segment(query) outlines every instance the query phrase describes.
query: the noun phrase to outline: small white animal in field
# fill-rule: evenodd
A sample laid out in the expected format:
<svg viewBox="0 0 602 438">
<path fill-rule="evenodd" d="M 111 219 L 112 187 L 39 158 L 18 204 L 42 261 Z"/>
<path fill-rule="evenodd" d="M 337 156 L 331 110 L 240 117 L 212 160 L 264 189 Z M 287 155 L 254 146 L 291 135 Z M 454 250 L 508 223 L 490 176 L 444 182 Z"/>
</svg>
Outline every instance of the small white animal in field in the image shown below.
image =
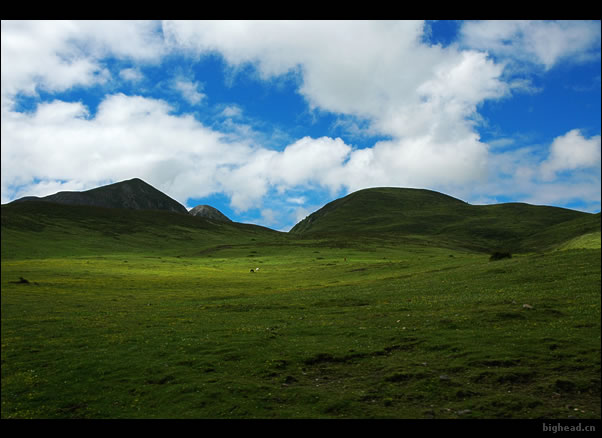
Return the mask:
<svg viewBox="0 0 602 438">
<path fill-rule="evenodd" d="M 259 271 L 260 268 L 258 266 L 255 270 L 255 271 Z"/>
</svg>

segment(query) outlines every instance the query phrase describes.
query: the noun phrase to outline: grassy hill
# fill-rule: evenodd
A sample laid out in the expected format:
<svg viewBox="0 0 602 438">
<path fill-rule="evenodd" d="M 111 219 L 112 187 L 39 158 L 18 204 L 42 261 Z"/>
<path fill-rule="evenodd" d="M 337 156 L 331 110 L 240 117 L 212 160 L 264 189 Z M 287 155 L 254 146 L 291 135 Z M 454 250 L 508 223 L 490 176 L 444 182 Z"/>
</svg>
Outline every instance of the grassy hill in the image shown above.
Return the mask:
<svg viewBox="0 0 602 438">
<path fill-rule="evenodd" d="M 74 205 L 65 205 L 40 201 L 29 201 L 2 205 L 2 258 L 35 258 L 51 256 L 99 255 L 103 254 L 143 252 L 149 254 L 181 255 L 201 251 L 214 246 L 250 242 L 260 236 L 263 240 L 280 239 L 282 233 L 256 225 L 211 220 L 206 218 L 169 211 L 122 209 Z"/>
<path fill-rule="evenodd" d="M 474 206 L 444 194 L 422 189 L 378 188 L 361 190 L 328 204 L 293 227 L 291 233 L 304 236 L 338 236 L 351 235 L 356 236 L 385 235 L 392 239 L 396 236 L 420 240 L 428 239 L 432 244 L 484 251 L 504 250 L 525 252 L 546 249 L 600 228 L 600 216 L 556 207 L 536 206 L 520 203 Z M 544 232 L 551 227 L 553 231 Z"/>
<path fill-rule="evenodd" d="M 463 418 L 600 419 L 600 216 L 521 204 L 478 207 L 429 191 L 408 191 L 402 204 L 397 188 L 356 193 L 332 203 L 288 234 L 253 225 L 215 221 L 181 213 L 66 205 L 32 201 L 2 205 L 1 313 L 2 418 Z M 483 247 L 510 242 L 526 252 L 493 263 Z"/>
</svg>

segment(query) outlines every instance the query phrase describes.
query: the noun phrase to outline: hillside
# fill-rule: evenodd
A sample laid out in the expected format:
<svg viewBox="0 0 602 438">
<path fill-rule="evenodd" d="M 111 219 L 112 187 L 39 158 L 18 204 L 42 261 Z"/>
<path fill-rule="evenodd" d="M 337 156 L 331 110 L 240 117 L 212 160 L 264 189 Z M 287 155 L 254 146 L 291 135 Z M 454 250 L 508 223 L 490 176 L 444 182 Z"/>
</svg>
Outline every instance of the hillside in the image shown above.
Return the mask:
<svg viewBox="0 0 602 438">
<path fill-rule="evenodd" d="M 401 237 L 427 241 L 434 245 L 460 247 L 480 251 L 490 251 L 500 249 L 525 252 L 548 249 L 586 233 L 600 230 L 600 216 L 557 207 L 537 206 L 521 203 L 512 203 L 492 205 L 473 205 L 437 192 L 420 189 L 388 188 L 375 188 L 358 191 L 330 203 L 307 217 L 292 228 L 290 233 L 301 236 L 378 236 Z"/>
<path fill-rule="evenodd" d="M 599 247 L 600 216 L 562 208 L 515 203 L 491 205 L 472 205 L 447 195 L 425 189 L 377 188 L 361 190 L 329 203 L 300 222 L 286 235 L 266 228 L 233 222 L 212 206 L 200 205 L 188 212 L 185 207 L 143 181 L 136 178 L 82 192 L 62 192 L 42 198 L 27 197 L 2 206 L 2 254 L 34 252 L 47 252 L 55 244 L 79 253 L 136 248 L 152 251 L 169 247 L 171 251 L 191 253 L 198 249 L 240 241 L 248 242 L 252 235 L 259 233 L 262 239 L 285 239 L 290 243 L 308 238 L 334 240 L 339 246 L 355 244 L 366 238 L 379 239 L 386 245 L 414 244 L 484 252 L 501 251 L 526 252 L 585 247 Z"/>
<path fill-rule="evenodd" d="M 1 206 L 2 242 L 2 258 L 32 258 L 48 256 L 70 256 L 92 254 L 98 255 L 125 252 L 163 253 L 175 255 L 198 253 L 212 247 L 261 240 L 281 239 L 282 233 L 260 226 L 233 222 L 217 222 L 201 217 L 171 211 L 122 209 L 90 206 L 70 205 L 39 201 L 15 202 Z"/>
<path fill-rule="evenodd" d="M 84 191 L 64 191 L 41 198 L 30 196 L 12 202 L 37 201 L 50 202 L 69 205 L 84 205 L 98 207 L 119 208 L 140 210 L 144 209 L 151 210 L 164 210 L 188 214 L 187 208 L 160 191 L 138 178 L 128 180 Z"/>
<path fill-rule="evenodd" d="M 329 203 L 300 222 L 291 229 L 291 233 L 299 234 L 308 233 L 321 233 L 330 232 L 337 233 L 350 231 L 355 232 L 381 232 L 396 231 L 408 234 L 416 233 L 420 234 L 432 232 L 439 228 L 439 222 L 452 217 L 456 218 L 468 211 L 468 204 L 454 198 L 435 192 L 419 189 L 375 188 L 361 190 Z M 423 221 L 427 216 L 430 221 Z"/>
</svg>

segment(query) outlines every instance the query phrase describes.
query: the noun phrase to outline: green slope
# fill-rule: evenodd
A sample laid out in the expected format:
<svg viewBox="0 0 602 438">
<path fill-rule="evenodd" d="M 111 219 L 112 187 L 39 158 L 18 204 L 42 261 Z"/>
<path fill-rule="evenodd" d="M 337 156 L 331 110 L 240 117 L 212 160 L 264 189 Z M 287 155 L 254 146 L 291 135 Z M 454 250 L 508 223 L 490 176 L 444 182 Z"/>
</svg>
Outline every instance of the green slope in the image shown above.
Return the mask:
<svg viewBox="0 0 602 438">
<path fill-rule="evenodd" d="M 580 248 L 589 249 L 595 249 L 600 247 L 601 213 L 595 214 L 585 214 L 574 219 L 544 228 L 524 239 L 522 243 L 525 248 L 537 246 L 544 250 L 567 249 L 576 249 Z"/>
<path fill-rule="evenodd" d="M 2 205 L 2 258 L 36 258 L 50 256 L 100 255 L 104 254 L 142 252 L 149 254 L 160 253 L 168 255 L 192 254 L 218 245 L 235 244 L 257 240 L 282 240 L 282 233 L 261 226 L 231 222 L 219 222 L 196 216 L 167 211 L 136 210 L 59 204 L 42 201 L 30 201 Z"/>
<path fill-rule="evenodd" d="M 582 249 L 601 249 L 601 235 L 600 230 L 596 232 L 590 233 L 579 236 L 568 241 L 559 246 L 557 250 Z"/>
<path fill-rule="evenodd" d="M 441 193 L 418 189 L 380 188 L 362 190 L 331 202 L 296 225 L 288 234 L 255 225 L 215 221 L 205 218 L 165 211 L 152 211 L 57 204 L 49 202 L 35 201 L 13 203 L 2 206 L 2 257 L 34 258 L 49 255 L 77 255 L 140 251 L 145 252 L 166 252 L 173 255 L 190 254 L 217 246 L 247 244 L 254 242 L 299 243 L 299 239 L 328 239 L 344 246 L 366 238 L 376 238 L 389 245 L 415 244 L 487 252 L 502 250 L 516 252 L 547 251 L 557 249 L 599 247 L 600 214 L 590 214 L 562 208 L 513 203 L 481 206 L 472 205 Z"/>
<path fill-rule="evenodd" d="M 322 208 L 306 218 L 291 229 L 291 233 L 364 232 L 386 232 L 393 231 L 422 234 L 436 231 L 439 227 L 439 223 L 455 218 L 467 210 L 468 205 L 454 198 L 438 193 L 426 190 L 416 189 L 377 188 L 361 190 L 327 204 Z M 422 221 L 426 217 L 430 217 L 430 221 Z"/>
<path fill-rule="evenodd" d="M 477 206 L 469 204 L 449 196 L 429 190 L 392 188 L 376 188 L 358 191 L 328 204 L 299 223 L 291 230 L 292 234 L 303 236 L 388 236 L 392 238 L 412 238 L 418 240 L 428 240 L 430 244 L 464 248 L 480 251 L 504 250 L 525 252 L 549 249 L 584 234 L 600 228 L 600 216 L 562 208 L 515 203 Z"/>
</svg>

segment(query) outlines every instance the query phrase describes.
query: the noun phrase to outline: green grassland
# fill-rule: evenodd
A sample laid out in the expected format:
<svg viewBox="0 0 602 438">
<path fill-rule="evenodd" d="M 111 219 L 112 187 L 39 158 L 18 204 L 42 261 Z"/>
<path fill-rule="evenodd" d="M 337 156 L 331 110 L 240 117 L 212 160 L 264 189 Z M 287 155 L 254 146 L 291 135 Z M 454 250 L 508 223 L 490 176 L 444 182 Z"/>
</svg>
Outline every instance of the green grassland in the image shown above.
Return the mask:
<svg viewBox="0 0 602 438">
<path fill-rule="evenodd" d="M 524 234 L 519 242 L 514 234 L 512 257 L 492 262 L 484 246 L 503 242 L 489 229 L 478 243 L 468 243 L 465 230 L 447 216 L 428 233 L 399 233 L 402 222 L 365 234 L 352 233 L 351 222 L 332 233 L 280 233 L 254 225 L 216 223 L 175 213 L 116 210 L 29 202 L 2 207 L 1 309 L 2 313 L 2 418 L 600 418 L 600 215 L 577 217 L 566 211 L 553 233 L 540 228 L 540 238 L 516 224 L 508 227 Z"/>
</svg>

